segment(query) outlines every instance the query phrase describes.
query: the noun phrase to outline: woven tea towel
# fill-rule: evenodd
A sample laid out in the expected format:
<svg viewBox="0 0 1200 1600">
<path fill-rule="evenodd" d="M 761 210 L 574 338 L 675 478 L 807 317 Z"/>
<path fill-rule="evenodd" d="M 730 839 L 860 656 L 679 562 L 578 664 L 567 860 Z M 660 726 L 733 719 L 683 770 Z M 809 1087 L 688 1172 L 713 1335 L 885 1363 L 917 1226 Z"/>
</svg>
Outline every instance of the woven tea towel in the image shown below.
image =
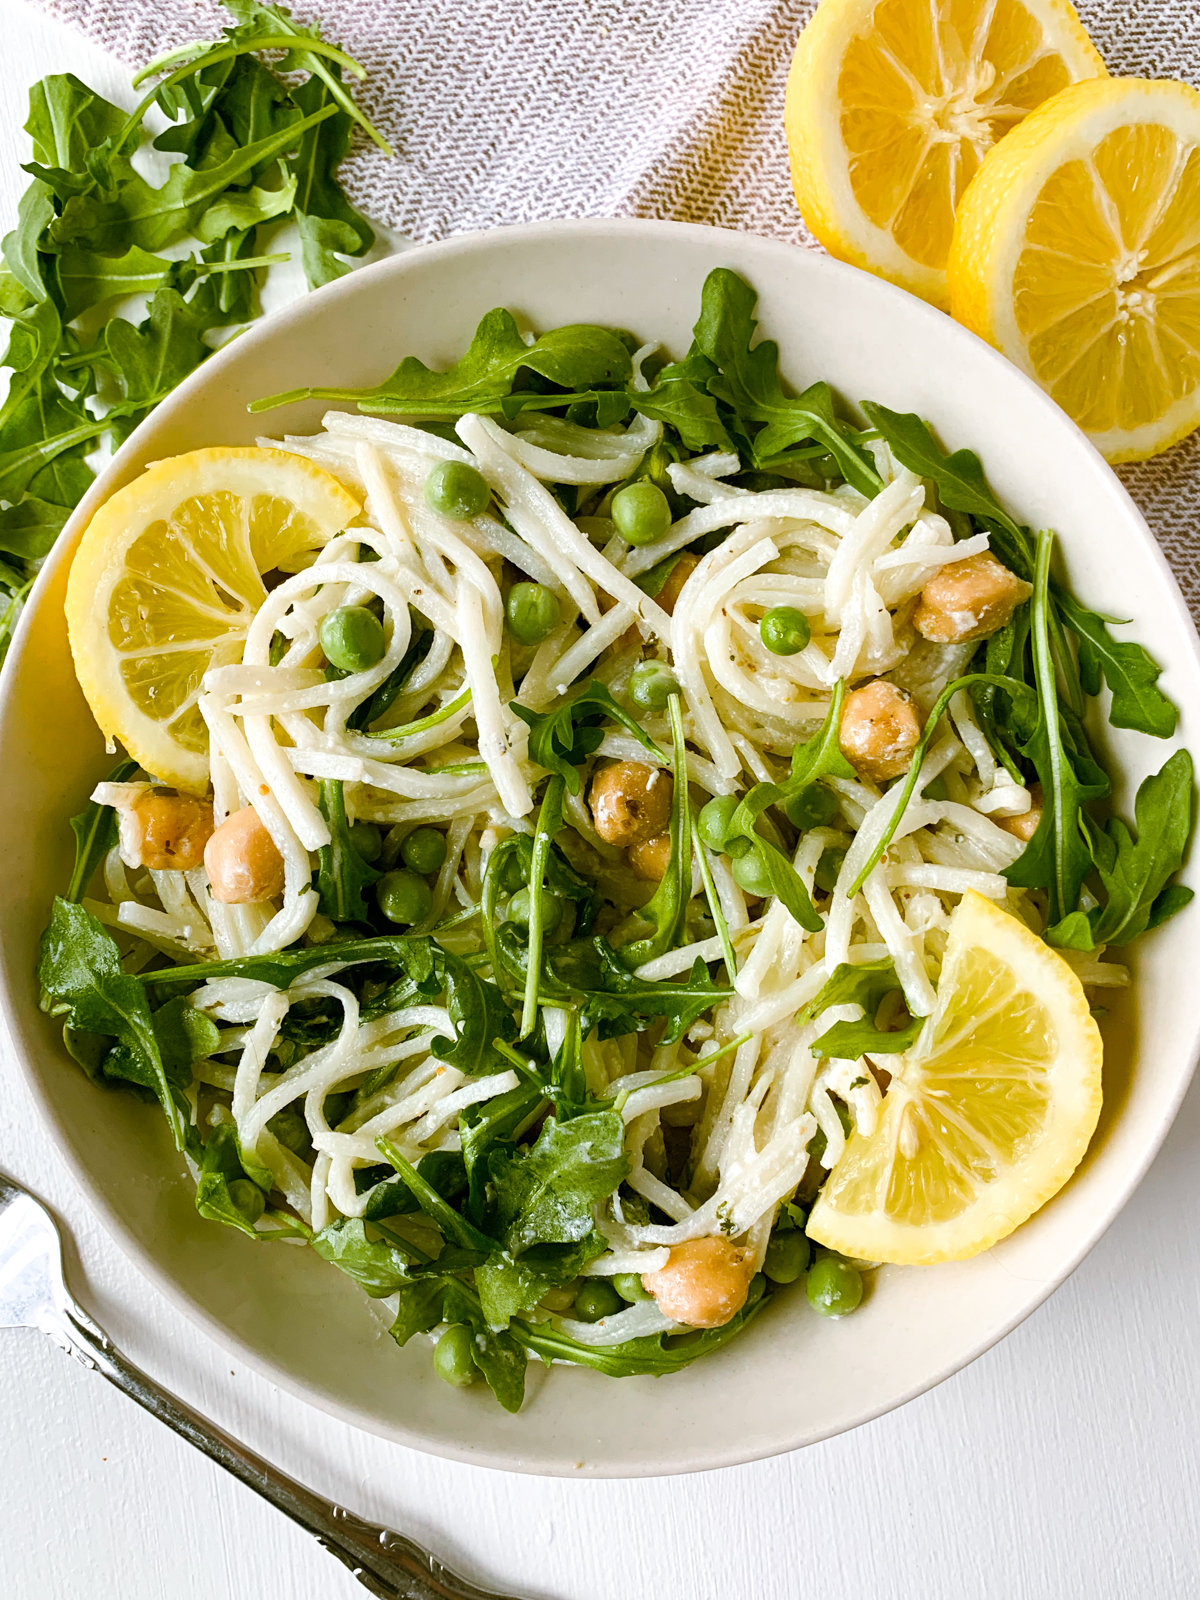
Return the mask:
<svg viewBox="0 0 1200 1600">
<path fill-rule="evenodd" d="M 314 9 L 325 21 L 325 32 L 369 69 L 360 103 L 398 150 L 393 160 L 361 140 L 342 173 L 351 197 L 368 215 L 419 242 L 490 226 L 564 217 L 634 215 L 709 223 L 811 244 L 792 198 L 782 123 L 784 88 L 791 52 L 816 0 L 323 0 L 295 8 L 306 19 Z M 1189 0 L 1076 0 L 1084 22 L 1113 74 L 1178 77 L 1200 85 L 1200 10 Z M 214 0 L 39 0 L 44 8 L 133 66 L 189 40 L 216 37 L 229 19 Z M 1200 619 L 1200 438 L 1199 433 L 1154 462 L 1121 469 L 1121 475 L 1158 536 L 1194 611 Z"/>
</svg>

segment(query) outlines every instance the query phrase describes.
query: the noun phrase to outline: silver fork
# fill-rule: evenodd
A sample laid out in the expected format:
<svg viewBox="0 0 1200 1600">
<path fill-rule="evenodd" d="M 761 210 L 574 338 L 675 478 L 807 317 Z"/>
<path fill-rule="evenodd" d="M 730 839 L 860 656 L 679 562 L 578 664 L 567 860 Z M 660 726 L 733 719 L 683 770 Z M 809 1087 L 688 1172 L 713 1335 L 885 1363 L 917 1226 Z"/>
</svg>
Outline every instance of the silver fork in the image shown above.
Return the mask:
<svg viewBox="0 0 1200 1600">
<path fill-rule="evenodd" d="M 0 1173 L 0 1327 L 29 1327 L 43 1332 L 80 1363 L 103 1377 L 310 1533 L 351 1571 L 364 1587 L 384 1600 L 516 1600 L 473 1586 L 407 1537 L 367 1522 L 293 1480 L 174 1397 L 129 1361 L 75 1302 L 65 1286 L 59 1233 L 47 1209 L 24 1189 Z"/>
</svg>

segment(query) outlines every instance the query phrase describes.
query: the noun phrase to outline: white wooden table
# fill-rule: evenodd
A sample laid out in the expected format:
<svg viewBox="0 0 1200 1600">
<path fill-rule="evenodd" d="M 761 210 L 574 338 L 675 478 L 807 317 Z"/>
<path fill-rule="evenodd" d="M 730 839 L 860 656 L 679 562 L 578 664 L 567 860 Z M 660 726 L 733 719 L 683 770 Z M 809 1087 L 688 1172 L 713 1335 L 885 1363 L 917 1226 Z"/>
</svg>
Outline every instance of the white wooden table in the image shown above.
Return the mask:
<svg viewBox="0 0 1200 1600">
<path fill-rule="evenodd" d="M 933 1393 L 860 1430 L 792 1457 L 698 1477 L 630 1483 L 539 1480 L 481 1471 L 408 1452 L 337 1424 L 230 1363 L 148 1287 L 96 1224 L 45 1139 L 12 1062 L 3 1062 L 0 1166 L 51 1202 L 72 1230 L 79 1257 L 72 1280 L 81 1298 L 130 1355 L 176 1392 L 313 1487 L 422 1541 L 477 1580 L 540 1600 L 786 1600 L 803 1595 L 853 1600 L 1080 1597 L 1096 1600 L 1200 1596 L 1200 1086 L 1193 1089 L 1157 1163 L 1126 1211 L 1071 1281 L 1010 1339 Z M 365 1593 L 303 1533 L 36 1334 L 0 1332 L 0 1595 L 5 1600 L 340 1600 Z M 127 91 L 127 73 L 104 55 L 16 0 L 0 0 L 0 226 L 11 227 L 27 157 L 26 88 L 44 73 L 70 71 L 115 100 Z"/>
</svg>

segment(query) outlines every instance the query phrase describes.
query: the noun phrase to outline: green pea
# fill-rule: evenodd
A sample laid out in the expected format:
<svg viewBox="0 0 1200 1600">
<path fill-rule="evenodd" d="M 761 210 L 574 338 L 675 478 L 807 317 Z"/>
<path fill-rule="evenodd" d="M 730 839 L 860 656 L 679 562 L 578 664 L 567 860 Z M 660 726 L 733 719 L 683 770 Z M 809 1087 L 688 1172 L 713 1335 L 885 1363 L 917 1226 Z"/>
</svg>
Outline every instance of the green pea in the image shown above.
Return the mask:
<svg viewBox="0 0 1200 1600">
<path fill-rule="evenodd" d="M 380 909 L 386 918 L 395 923 L 409 925 L 420 922 L 428 916 L 432 908 L 432 893 L 424 878 L 408 870 L 395 870 L 382 875 L 376 886 L 376 898 Z"/>
<path fill-rule="evenodd" d="M 764 898 L 770 897 L 774 893 L 768 872 L 757 853 L 748 853 L 734 860 L 732 871 L 735 882 L 746 892 Z"/>
<path fill-rule="evenodd" d="M 611 1281 L 617 1292 L 626 1302 L 635 1303 L 655 1298 L 644 1286 L 641 1275 L 636 1273 L 616 1274 Z"/>
<path fill-rule="evenodd" d="M 697 828 L 703 842 L 710 850 L 736 858 L 744 855 L 751 848 L 749 843 L 741 834 L 732 840 L 729 836 L 729 829 L 732 818 L 740 803 L 740 797 L 733 795 L 715 797 L 702 808 L 697 819 Z"/>
<path fill-rule="evenodd" d="M 350 841 L 356 852 L 365 863 L 372 864 L 380 857 L 383 847 L 382 835 L 378 826 L 368 822 L 357 821 L 350 825 L 349 832 Z"/>
<path fill-rule="evenodd" d="M 628 688 L 629 697 L 638 708 L 645 710 L 657 710 L 665 708 L 670 695 L 680 693 L 679 681 L 669 667 L 659 661 L 643 660 L 635 666 L 630 676 Z"/>
<path fill-rule="evenodd" d="M 441 1335 L 434 1349 L 433 1361 L 435 1372 L 444 1381 L 456 1387 L 469 1387 L 475 1380 L 477 1370 L 474 1359 L 474 1337 L 472 1329 L 466 1324 L 458 1324 L 450 1327 Z"/>
<path fill-rule="evenodd" d="M 806 786 L 784 802 L 783 810 L 789 821 L 801 832 L 819 826 L 828 826 L 838 816 L 839 804 L 836 796 L 823 784 L 815 783 Z"/>
<path fill-rule="evenodd" d="M 611 505 L 611 514 L 619 534 L 628 544 L 638 546 L 649 544 L 662 537 L 671 526 L 672 516 L 669 503 L 664 493 L 655 485 L 644 481 L 627 485 L 614 495 Z"/>
<path fill-rule="evenodd" d="M 853 1312 L 860 1304 L 863 1292 L 862 1278 L 858 1270 L 836 1255 L 830 1254 L 819 1258 L 807 1272 L 806 1293 L 810 1306 L 821 1315 L 839 1317 Z"/>
<path fill-rule="evenodd" d="M 469 464 L 456 461 L 442 461 L 435 466 L 426 478 L 424 486 L 424 499 L 430 509 L 442 515 L 458 520 L 468 520 L 478 516 L 485 510 L 491 499 L 490 489 L 481 474 Z"/>
<path fill-rule="evenodd" d="M 804 649 L 810 641 L 811 631 L 806 616 L 796 608 L 784 606 L 773 608 L 763 616 L 759 624 L 760 637 L 764 645 L 771 653 L 781 656 L 792 656 Z"/>
<path fill-rule="evenodd" d="M 599 1278 L 585 1279 L 576 1296 L 573 1316 L 578 1320 L 590 1323 L 597 1322 L 624 1309 L 626 1302 L 611 1280 Z"/>
<path fill-rule="evenodd" d="M 543 888 L 540 894 L 541 922 L 543 934 L 550 934 L 557 928 L 562 916 L 562 902 L 558 896 Z M 528 928 L 532 906 L 532 898 L 528 888 L 522 888 L 512 896 L 507 909 L 507 919 L 521 927 Z"/>
<path fill-rule="evenodd" d="M 531 646 L 541 643 L 559 623 L 561 614 L 559 601 L 553 591 L 543 584 L 525 581 L 513 584 L 506 602 L 506 617 L 509 630 L 520 643 Z"/>
<path fill-rule="evenodd" d="M 386 648 L 383 626 L 373 612 L 362 606 L 338 608 L 326 614 L 320 623 L 318 635 L 321 648 L 331 666 L 347 673 L 362 671 L 374 667 L 382 658 Z"/>
<path fill-rule="evenodd" d="M 227 1187 L 230 1200 L 239 1213 L 253 1224 L 257 1222 L 264 1212 L 266 1202 L 262 1191 L 257 1184 L 247 1178 L 229 1180 Z"/>
<path fill-rule="evenodd" d="M 447 846 L 445 834 L 434 827 L 420 827 L 406 837 L 401 846 L 401 857 L 407 867 L 424 876 L 438 871 L 446 860 Z"/>
<path fill-rule="evenodd" d="M 268 1129 L 280 1143 L 297 1155 L 308 1153 L 311 1160 L 311 1145 L 309 1129 L 306 1120 L 297 1106 L 291 1105 L 274 1114 L 267 1123 Z"/>
<path fill-rule="evenodd" d="M 499 866 L 497 873 L 497 884 L 501 893 L 511 895 L 525 885 L 527 869 L 517 849 L 507 853 Z"/>
<path fill-rule="evenodd" d="M 846 849 L 839 847 L 830 847 L 822 853 L 815 874 L 815 886 L 825 892 L 832 892 L 835 887 L 846 856 Z"/>
<path fill-rule="evenodd" d="M 808 1268 L 810 1256 L 810 1246 L 806 1235 L 798 1229 L 793 1228 L 785 1231 L 774 1231 L 770 1237 L 764 1259 L 763 1271 L 770 1280 L 779 1284 L 790 1284 L 798 1280 Z"/>
</svg>

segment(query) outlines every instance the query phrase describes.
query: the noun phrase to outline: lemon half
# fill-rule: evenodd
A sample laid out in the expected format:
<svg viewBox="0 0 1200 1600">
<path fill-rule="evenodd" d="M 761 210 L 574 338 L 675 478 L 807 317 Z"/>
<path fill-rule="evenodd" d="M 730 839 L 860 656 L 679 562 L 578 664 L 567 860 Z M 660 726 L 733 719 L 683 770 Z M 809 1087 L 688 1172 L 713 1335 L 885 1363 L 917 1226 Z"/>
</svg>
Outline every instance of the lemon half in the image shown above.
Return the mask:
<svg viewBox="0 0 1200 1600">
<path fill-rule="evenodd" d="M 958 200 L 989 150 L 1040 103 L 1077 80 L 1105 75 L 1104 65 L 1068 0 L 823 0 L 799 38 L 788 81 L 785 119 L 796 199 L 811 230 L 832 255 L 885 277 L 941 306 L 947 303 L 945 268 Z"/>
<path fill-rule="evenodd" d="M 890 1263 L 928 1264 L 972 1257 L 1013 1231 L 1057 1192 L 1078 1165 L 1094 1132 L 1101 1105 L 1102 1042 L 1079 979 L 1065 961 L 1020 921 L 969 891 L 953 914 L 936 1007 L 912 1051 L 899 1059 L 873 1134 L 853 1133 L 812 1210 L 806 1230 L 811 1238 L 850 1257 Z"/>
<path fill-rule="evenodd" d="M 962 202 L 948 271 L 952 313 L 1032 375 L 1085 431 L 1110 462 L 1138 460 L 1160 452 L 1200 424 L 1200 93 L 1183 83 L 1124 78 L 1076 84 L 1037 111 L 987 159 Z"/>
<path fill-rule="evenodd" d="M 76 551 L 68 583 L 66 614 L 77 677 L 105 737 L 119 739 L 131 756 L 159 780 L 186 792 L 203 793 L 208 783 L 207 729 L 197 708 L 204 673 L 213 667 L 240 660 L 249 624 L 267 595 L 261 575 L 330 540 L 358 514 L 360 504 L 328 473 L 301 457 L 272 449 L 212 447 L 159 462 L 114 495 L 94 515 Z"/>
</svg>

